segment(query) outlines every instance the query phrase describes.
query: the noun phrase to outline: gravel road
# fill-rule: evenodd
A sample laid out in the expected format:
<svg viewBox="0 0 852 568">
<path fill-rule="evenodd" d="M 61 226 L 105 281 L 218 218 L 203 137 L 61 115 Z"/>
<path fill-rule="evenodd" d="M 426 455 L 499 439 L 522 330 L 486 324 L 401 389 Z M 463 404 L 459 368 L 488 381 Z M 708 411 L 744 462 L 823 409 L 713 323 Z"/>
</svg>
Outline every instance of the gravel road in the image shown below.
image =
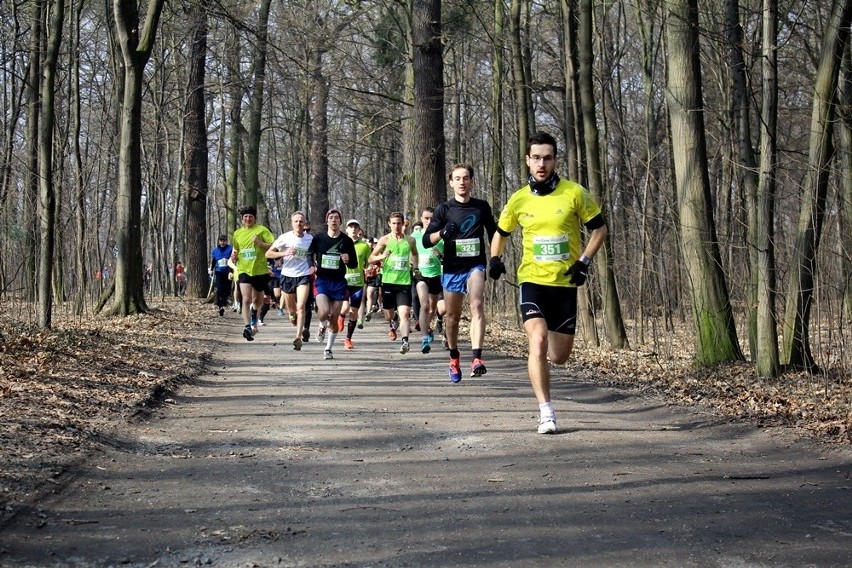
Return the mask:
<svg viewBox="0 0 852 568">
<path fill-rule="evenodd" d="M 212 322 L 210 333 L 218 347 L 212 363 L 200 380 L 176 393 L 145 420 L 117 427 L 102 451 L 83 464 L 65 490 L 20 515 L 0 532 L 0 566 L 444 567 L 665 566 L 680 567 L 851 566 L 852 558 L 852 450 L 818 445 L 784 429 L 760 429 L 623 391 L 606 389 L 572 378 L 566 369 L 555 369 L 554 397 L 562 433 L 550 437 L 535 433 L 538 410 L 526 377 L 526 362 L 486 352 L 488 375 L 455 385 L 446 380 L 446 353 L 440 348 L 425 356 L 417 348 L 402 356 L 376 320 L 355 333 L 355 351 L 345 351 L 339 338 L 334 361 L 323 361 L 321 346 L 312 340 L 299 353 L 292 350 L 290 324 L 272 313 L 254 342 L 243 341 L 235 313 Z"/>
</svg>

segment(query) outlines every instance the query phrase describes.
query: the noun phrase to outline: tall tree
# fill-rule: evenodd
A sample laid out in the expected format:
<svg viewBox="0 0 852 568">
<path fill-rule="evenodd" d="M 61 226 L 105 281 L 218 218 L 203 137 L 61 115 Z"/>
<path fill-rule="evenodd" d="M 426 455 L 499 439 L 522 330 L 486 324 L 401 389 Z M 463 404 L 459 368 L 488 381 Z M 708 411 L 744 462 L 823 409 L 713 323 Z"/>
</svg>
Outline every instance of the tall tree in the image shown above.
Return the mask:
<svg viewBox="0 0 852 568">
<path fill-rule="evenodd" d="M 255 50 L 252 62 L 252 86 L 248 120 L 249 124 L 245 134 L 245 139 L 242 144 L 245 152 L 244 160 L 245 190 L 245 205 L 257 205 L 258 201 L 260 182 L 260 152 L 263 123 L 264 98 L 266 86 L 266 72 L 268 49 L 268 34 L 271 0 L 261 0 L 258 12 L 257 25 L 254 38 L 255 42 Z"/>
<path fill-rule="evenodd" d="M 498 199 L 502 202 L 504 197 L 501 192 L 505 175 L 503 159 L 503 79 L 504 54 L 503 47 L 504 23 L 504 0 L 494 0 L 494 21 L 492 51 L 491 104 L 491 110 L 493 118 L 493 130 L 491 152 L 491 167 L 489 185 L 489 194 L 487 198 L 491 203 L 495 203 Z"/>
<path fill-rule="evenodd" d="M 841 274 L 846 276 L 841 284 L 843 292 L 843 317 L 848 321 L 852 321 L 852 111 L 852 52 L 848 43 L 845 50 L 843 69 L 842 97 L 841 106 L 843 119 L 840 137 L 842 152 L 841 165 L 843 174 L 840 183 L 839 210 L 839 224 L 841 255 Z"/>
<path fill-rule="evenodd" d="M 806 191 L 802 197 L 799 219 L 792 254 L 783 332 L 783 359 L 790 367 L 814 371 L 818 369 L 810 349 L 809 332 L 810 311 L 815 287 L 816 257 L 822 234 L 829 180 L 830 165 L 834 154 L 833 136 L 836 116 L 836 92 L 844 47 L 849 37 L 849 27 L 852 16 L 852 0 L 833 0 L 830 18 L 826 27 L 814 84 L 814 94 L 812 106 Z"/>
<path fill-rule="evenodd" d="M 762 95 L 760 143 L 760 174 L 754 208 L 754 229 L 749 231 L 754 240 L 749 247 L 755 251 L 752 263 L 752 276 L 756 305 L 756 317 L 755 342 L 757 353 L 752 355 L 757 371 L 761 376 L 774 377 L 780 373 L 780 361 L 777 334 L 775 253 L 775 209 L 777 154 L 777 126 L 778 92 L 777 47 L 778 8 L 776 0 L 763 0 L 762 27 L 763 31 L 762 58 Z"/>
<path fill-rule="evenodd" d="M 39 125 L 41 114 L 41 95 L 39 87 L 41 83 L 41 67 L 44 38 L 43 19 L 46 0 L 37 0 L 31 3 L 32 8 L 29 53 L 29 63 L 27 75 L 27 129 L 26 133 L 28 170 L 23 201 L 25 239 L 23 265 L 25 299 L 35 300 L 37 266 L 36 253 L 37 249 L 36 229 L 39 225 L 37 218 L 39 187 Z"/>
<path fill-rule="evenodd" d="M 142 188 L 141 165 L 142 93 L 144 70 L 152 52 L 164 0 L 151 0 L 147 5 L 147 11 L 144 23 L 140 22 L 140 7 L 135 0 L 113 0 L 116 40 L 121 52 L 123 64 L 123 98 L 120 105 L 119 118 L 120 136 L 119 140 L 118 191 L 116 198 L 116 238 L 117 256 L 116 260 L 114 302 L 109 312 L 114 315 L 125 315 L 147 311 L 147 306 L 143 293 L 143 261 L 141 245 L 141 206 Z"/>
<path fill-rule="evenodd" d="M 593 78 L 593 35 L 592 0 L 581 0 L 578 50 L 579 70 L 579 86 L 582 117 L 584 128 L 589 190 L 598 200 L 603 210 L 608 212 L 608 200 L 602 170 L 600 142 L 595 109 L 596 105 Z M 605 244 L 598 252 L 601 261 L 597 265 L 601 271 L 607 335 L 610 343 L 616 350 L 629 346 L 621 311 L 621 307 L 614 275 L 611 251 L 612 247 L 611 240 L 608 236 Z"/>
<path fill-rule="evenodd" d="M 527 139 L 535 128 L 535 120 L 532 102 L 530 79 L 526 72 L 527 66 L 524 60 L 524 55 L 526 51 L 522 34 L 522 17 L 529 0 L 512 0 L 510 7 L 510 16 L 509 21 L 512 62 L 512 85 L 516 109 L 515 114 L 516 118 L 518 158 L 517 166 L 518 180 L 526 180 L 528 173 L 525 157 Z"/>
<path fill-rule="evenodd" d="M 318 220 L 323 219 L 329 207 L 329 170 L 328 147 L 328 109 L 329 87 L 328 79 L 323 75 L 323 57 L 327 49 L 323 41 L 318 45 L 310 46 L 309 62 L 309 73 L 313 90 L 309 111 L 311 122 L 311 155 L 308 213 L 309 217 Z"/>
<path fill-rule="evenodd" d="M 53 0 L 48 7 L 47 49 L 42 67 L 41 96 L 41 113 L 39 133 L 39 172 L 40 190 L 39 207 L 40 229 L 38 304 L 39 326 L 45 329 L 51 327 L 52 321 L 53 293 L 53 265 L 55 248 L 56 218 L 56 201 L 53 166 L 54 162 L 54 148 L 53 139 L 55 120 L 55 88 L 58 56 L 63 34 L 63 26 L 65 14 L 65 0 Z"/>
<path fill-rule="evenodd" d="M 209 289 L 207 275 L 207 207 L 208 185 L 208 154 L 207 125 L 205 109 L 205 78 L 208 28 L 207 21 L 210 0 L 197 0 L 189 5 L 188 16 L 191 26 L 187 89 L 184 118 L 184 132 L 185 180 L 184 195 L 186 206 L 186 266 L 188 270 L 187 294 L 194 297 L 204 297 Z"/>
<path fill-rule="evenodd" d="M 748 251 L 750 275 L 750 300 L 747 304 L 749 343 L 753 361 L 762 376 L 775 377 L 779 372 L 776 320 L 774 314 L 774 267 L 771 236 L 772 232 L 771 198 L 774 182 L 774 128 L 775 120 L 773 103 L 774 75 L 774 25 L 767 20 L 777 16 L 777 11 L 764 12 L 764 76 L 763 91 L 768 99 L 762 113 L 761 139 L 765 153 L 761 155 L 761 171 L 758 175 L 756 153 L 752 143 L 750 93 L 742 45 L 743 39 L 739 0 L 726 0 L 726 33 L 729 44 L 729 61 L 732 83 L 731 93 L 733 122 L 736 129 L 738 168 L 736 177 L 746 196 Z M 758 312 L 766 319 L 759 321 Z"/>
<path fill-rule="evenodd" d="M 681 247 L 687 274 L 696 331 L 696 360 L 702 364 L 711 364 L 743 358 L 736 337 L 734 320 L 726 283 L 721 268 L 721 259 L 712 213 L 705 132 L 701 74 L 697 0 L 666 0 L 666 24 L 668 83 L 667 98 L 670 116 L 673 158 L 676 178 Z"/>
<path fill-rule="evenodd" d="M 418 210 L 445 200 L 446 190 L 445 139 L 444 134 L 444 93 L 441 33 L 441 0 L 414 1 L 413 18 L 413 33 L 414 57 L 413 61 L 415 90 L 414 106 L 416 155 L 415 176 L 418 198 Z"/>
</svg>

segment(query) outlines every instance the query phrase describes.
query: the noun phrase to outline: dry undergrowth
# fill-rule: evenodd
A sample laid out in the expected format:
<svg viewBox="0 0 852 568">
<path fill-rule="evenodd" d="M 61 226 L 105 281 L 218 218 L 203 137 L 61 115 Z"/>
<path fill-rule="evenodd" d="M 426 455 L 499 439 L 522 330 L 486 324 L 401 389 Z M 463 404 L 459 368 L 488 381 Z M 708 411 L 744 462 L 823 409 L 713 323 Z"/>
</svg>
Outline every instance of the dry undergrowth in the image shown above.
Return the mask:
<svg viewBox="0 0 852 568">
<path fill-rule="evenodd" d="M 125 318 L 59 318 L 51 332 L 41 332 L 2 315 L 0 321 L 0 524 L 20 509 L 63 483 L 61 475 L 103 442 L 114 425 L 121 425 L 203 371 L 212 346 L 205 321 L 209 319 L 210 307 L 187 300 L 169 300 L 147 314 Z M 848 444 L 850 440 L 850 380 L 847 363 L 818 377 L 790 373 L 776 381 L 759 380 L 748 363 L 699 368 L 691 364 L 689 353 L 666 350 L 666 355 L 642 350 L 615 352 L 578 345 L 567 373 L 597 383 L 665 395 L 671 402 L 708 405 L 720 413 L 762 424 L 798 427 L 821 441 Z M 487 346 L 501 345 L 508 354 L 526 356 L 526 341 L 516 323 L 489 323 Z M 689 337 L 671 336 L 671 345 L 689 345 Z"/>
</svg>

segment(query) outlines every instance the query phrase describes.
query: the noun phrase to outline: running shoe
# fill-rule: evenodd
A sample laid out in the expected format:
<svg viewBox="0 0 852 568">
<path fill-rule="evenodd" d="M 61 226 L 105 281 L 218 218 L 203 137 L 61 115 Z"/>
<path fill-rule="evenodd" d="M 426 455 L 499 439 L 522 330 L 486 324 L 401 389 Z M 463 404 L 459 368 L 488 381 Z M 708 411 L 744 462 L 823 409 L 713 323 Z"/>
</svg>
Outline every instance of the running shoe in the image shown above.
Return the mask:
<svg viewBox="0 0 852 568">
<path fill-rule="evenodd" d="M 410 348 L 409 342 L 407 340 L 403 341 L 400 350 L 400 354 L 405 354 L 409 352 Z"/>
<path fill-rule="evenodd" d="M 319 329 L 318 334 L 318 341 L 322 341 L 325 339 L 326 329 L 326 328 L 321 326 Z"/>
<path fill-rule="evenodd" d="M 303 342 L 301 338 L 295 338 L 293 342 L 293 346 L 294 350 L 300 351 L 302 347 L 303 343 Z"/>
<path fill-rule="evenodd" d="M 238 312 L 239 308 L 240 310 L 240 305 L 236 302 L 234 302 L 232 306 L 232 312 Z"/>
<path fill-rule="evenodd" d="M 345 338 L 344 341 L 344 348 L 348 350 L 353 350 L 354 348 L 352 341 L 350 338 Z"/>
<path fill-rule="evenodd" d="M 309 330 L 305 329 L 302 333 L 302 339 L 305 343 L 309 342 L 310 338 L 310 334 Z"/>
<path fill-rule="evenodd" d="M 457 358 L 451 358 L 449 363 L 449 367 L 448 371 L 449 379 L 454 383 L 459 383 L 462 379 L 462 375 L 460 369 L 460 360 Z"/>
<path fill-rule="evenodd" d="M 471 363 L 471 370 L 470 377 L 478 377 L 486 374 L 487 370 L 485 365 L 483 361 L 479 358 L 475 358 Z"/>
<path fill-rule="evenodd" d="M 244 330 L 243 331 L 243 337 L 248 341 L 253 341 L 254 339 L 254 334 L 253 334 L 251 326 L 245 326 Z"/>
<path fill-rule="evenodd" d="M 250 316 L 250 324 L 252 328 L 256 328 L 257 324 L 258 323 L 256 310 L 252 307 L 251 309 Z"/>
<path fill-rule="evenodd" d="M 265 326 L 265 324 L 262 320 L 258 320 L 257 325 L 258 327 L 263 326 Z"/>
<path fill-rule="evenodd" d="M 449 350 L 448 341 L 446 337 L 442 337 L 442 345 L 444 349 L 445 350 Z"/>
<path fill-rule="evenodd" d="M 431 343 L 428 338 L 427 336 L 424 336 L 421 341 L 421 352 L 424 354 L 428 354 L 431 350 Z"/>
<path fill-rule="evenodd" d="M 331 350 L 325 350 L 324 353 L 324 359 L 326 360 L 330 360 L 334 358 Z"/>
<path fill-rule="evenodd" d="M 224 307 L 219 307 L 219 316 L 223 316 L 225 311 Z"/>
<path fill-rule="evenodd" d="M 421 331 L 421 327 L 419 322 L 420 321 L 416 322 L 414 328 L 415 326 L 415 331 Z"/>
<path fill-rule="evenodd" d="M 397 338 L 397 333 L 395 329 L 391 327 L 388 332 L 388 337 L 390 341 L 395 341 Z"/>
<path fill-rule="evenodd" d="M 436 323 L 436 327 L 435 329 L 436 333 L 441 334 L 443 334 L 444 328 L 443 320 L 442 318 L 438 318 Z"/>
<path fill-rule="evenodd" d="M 281 308 L 278 309 L 279 316 L 283 318 L 285 316 L 284 312 L 285 311 Z"/>
<path fill-rule="evenodd" d="M 357 320 L 357 324 L 356 325 L 358 329 L 363 329 L 364 325 L 364 321 L 362 320 Z"/>
<path fill-rule="evenodd" d="M 551 416 L 549 417 L 542 417 L 539 425 L 537 430 L 539 434 L 557 434 L 557 429 L 555 416 Z"/>
<path fill-rule="evenodd" d="M 297 318 L 296 314 L 291 314 L 293 313 L 287 315 L 291 324 L 295 326 L 297 325 Z"/>
<path fill-rule="evenodd" d="M 370 322 L 372 317 L 372 311 L 369 311 L 365 316 L 365 320 L 366 322 Z"/>
<path fill-rule="evenodd" d="M 434 334 L 432 330 L 431 329 L 427 332 L 426 337 L 427 337 L 430 344 L 434 341 Z"/>
</svg>

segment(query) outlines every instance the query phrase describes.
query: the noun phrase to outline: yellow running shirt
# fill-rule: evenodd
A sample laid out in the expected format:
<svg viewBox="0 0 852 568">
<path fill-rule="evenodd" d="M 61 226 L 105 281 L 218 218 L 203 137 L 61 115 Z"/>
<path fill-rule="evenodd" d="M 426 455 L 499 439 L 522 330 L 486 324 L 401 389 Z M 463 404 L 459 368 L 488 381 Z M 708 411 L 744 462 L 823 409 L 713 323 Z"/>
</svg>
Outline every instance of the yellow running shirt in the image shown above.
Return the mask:
<svg viewBox="0 0 852 568">
<path fill-rule="evenodd" d="M 505 233 L 510 233 L 519 225 L 522 229 L 522 257 L 517 274 L 518 283 L 526 282 L 552 286 L 570 286 L 569 277 L 563 274 L 582 253 L 581 223 L 586 223 L 602 212 L 587 190 L 577 183 L 562 178 L 552 193 L 545 195 L 533 194 L 528 184 L 517 191 L 510 197 L 499 218 L 498 229 Z"/>
</svg>

